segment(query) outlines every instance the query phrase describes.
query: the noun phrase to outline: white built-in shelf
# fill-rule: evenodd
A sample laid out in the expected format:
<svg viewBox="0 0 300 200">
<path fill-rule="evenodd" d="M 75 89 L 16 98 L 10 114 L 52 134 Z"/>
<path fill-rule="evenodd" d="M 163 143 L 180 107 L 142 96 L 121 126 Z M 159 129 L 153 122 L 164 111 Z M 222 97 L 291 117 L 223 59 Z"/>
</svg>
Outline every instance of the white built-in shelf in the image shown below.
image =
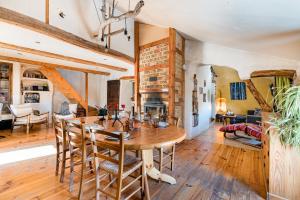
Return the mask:
<svg viewBox="0 0 300 200">
<path fill-rule="evenodd" d="M 26 80 L 31 81 L 41 81 L 48 82 L 48 79 L 44 79 L 34 78 L 22 77 L 22 80 L 28 81 Z"/>
</svg>

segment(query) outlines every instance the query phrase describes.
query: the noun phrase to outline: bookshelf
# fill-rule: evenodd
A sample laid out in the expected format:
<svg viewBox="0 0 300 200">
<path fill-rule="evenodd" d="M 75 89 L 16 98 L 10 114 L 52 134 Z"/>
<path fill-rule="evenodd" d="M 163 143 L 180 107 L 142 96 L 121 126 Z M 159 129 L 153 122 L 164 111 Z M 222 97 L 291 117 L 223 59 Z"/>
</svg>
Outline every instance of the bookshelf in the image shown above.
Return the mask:
<svg viewBox="0 0 300 200">
<path fill-rule="evenodd" d="M 0 103 L 1 103 L 5 104 L 3 105 L 2 114 L 8 114 L 9 112 L 8 105 L 11 104 L 12 100 L 11 96 L 12 86 L 12 66 L 10 63 L 6 63 L 0 62 Z"/>
</svg>

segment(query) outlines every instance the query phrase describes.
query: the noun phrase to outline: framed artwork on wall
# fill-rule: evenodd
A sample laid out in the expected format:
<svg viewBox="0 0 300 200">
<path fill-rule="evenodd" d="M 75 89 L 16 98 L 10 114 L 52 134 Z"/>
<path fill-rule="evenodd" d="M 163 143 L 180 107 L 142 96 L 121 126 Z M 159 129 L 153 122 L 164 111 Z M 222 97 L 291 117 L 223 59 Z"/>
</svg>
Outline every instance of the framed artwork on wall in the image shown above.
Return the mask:
<svg viewBox="0 0 300 200">
<path fill-rule="evenodd" d="M 246 86 L 245 82 L 233 82 L 235 83 L 230 83 L 230 92 L 231 100 L 246 100 L 247 98 L 246 90 Z"/>
</svg>

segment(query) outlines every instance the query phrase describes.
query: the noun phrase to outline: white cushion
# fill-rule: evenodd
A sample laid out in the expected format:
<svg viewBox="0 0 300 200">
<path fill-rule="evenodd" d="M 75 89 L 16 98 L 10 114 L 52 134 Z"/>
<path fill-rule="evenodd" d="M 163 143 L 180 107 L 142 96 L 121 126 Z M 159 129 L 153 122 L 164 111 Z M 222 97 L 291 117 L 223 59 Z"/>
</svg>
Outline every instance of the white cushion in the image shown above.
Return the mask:
<svg viewBox="0 0 300 200">
<path fill-rule="evenodd" d="M 77 104 L 69 104 L 69 112 L 71 113 L 75 113 L 76 115 L 77 111 Z"/>
<path fill-rule="evenodd" d="M 19 105 L 10 105 L 10 107 L 14 114 L 18 117 L 24 116 L 30 114 L 34 113 L 33 112 L 33 109 L 31 104 L 21 104 Z"/>
<path fill-rule="evenodd" d="M 75 115 L 74 114 L 64 115 L 54 114 L 55 118 L 59 120 L 63 120 L 61 119 L 66 120 L 75 118 Z"/>
<path fill-rule="evenodd" d="M 47 115 L 41 115 L 39 116 L 35 115 L 31 115 L 30 118 L 30 123 L 37 123 L 42 122 L 47 120 Z"/>
</svg>

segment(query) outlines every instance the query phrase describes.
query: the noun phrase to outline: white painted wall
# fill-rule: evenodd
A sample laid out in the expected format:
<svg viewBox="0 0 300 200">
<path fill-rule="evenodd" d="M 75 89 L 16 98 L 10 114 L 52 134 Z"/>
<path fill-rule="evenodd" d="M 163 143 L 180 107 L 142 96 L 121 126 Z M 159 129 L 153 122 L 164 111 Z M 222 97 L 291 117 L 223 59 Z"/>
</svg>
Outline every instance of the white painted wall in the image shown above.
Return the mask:
<svg viewBox="0 0 300 200">
<path fill-rule="evenodd" d="M 210 125 L 210 121 L 212 109 L 211 99 L 207 97 L 207 101 L 203 103 L 203 95 L 199 93 L 199 87 L 204 87 L 204 80 L 206 80 L 206 86 L 203 92 L 207 94 L 212 92 L 212 88 L 213 86 L 211 82 L 212 78 L 211 74 L 210 65 L 202 65 L 196 64 L 190 63 L 192 64 L 186 64 L 185 81 L 185 127 L 188 140 L 202 133 L 208 129 Z M 198 81 L 197 89 L 198 101 L 198 105 L 199 123 L 197 127 L 192 127 L 192 93 L 194 86 L 193 79 L 195 73 Z"/>
<path fill-rule="evenodd" d="M 133 81 L 131 80 L 120 80 L 120 94 L 119 105 L 124 104 L 125 104 L 125 110 L 131 111 L 133 103 L 132 105 L 131 97 L 133 97 Z"/>
<path fill-rule="evenodd" d="M 188 62 L 195 63 L 209 64 L 213 65 L 226 66 L 231 67 L 237 70 L 239 74 L 241 79 L 249 79 L 251 72 L 257 70 L 280 69 L 293 69 L 297 70 L 297 74 L 300 75 L 300 61 L 287 59 L 279 57 L 267 55 L 260 53 L 246 51 L 227 47 L 215 44 L 208 43 L 204 43 L 195 41 L 188 40 L 186 43 L 186 58 Z M 300 80 L 298 77 L 298 83 Z"/>
<path fill-rule="evenodd" d="M 88 104 L 91 106 L 95 106 L 95 105 L 103 107 L 107 104 L 107 82 L 108 78 L 105 76 L 96 75 L 92 74 L 89 74 L 89 93 Z M 73 87 L 84 99 L 85 97 L 85 73 L 67 70 L 58 69 L 61 74 Z M 65 102 L 63 101 L 68 101 L 59 91 L 55 90 L 54 95 L 54 111 L 57 112 L 60 110 L 61 103 Z"/>
<path fill-rule="evenodd" d="M 15 104 L 20 104 L 21 102 L 21 64 L 16 62 L 13 63 L 12 80 L 12 103 Z"/>
</svg>

